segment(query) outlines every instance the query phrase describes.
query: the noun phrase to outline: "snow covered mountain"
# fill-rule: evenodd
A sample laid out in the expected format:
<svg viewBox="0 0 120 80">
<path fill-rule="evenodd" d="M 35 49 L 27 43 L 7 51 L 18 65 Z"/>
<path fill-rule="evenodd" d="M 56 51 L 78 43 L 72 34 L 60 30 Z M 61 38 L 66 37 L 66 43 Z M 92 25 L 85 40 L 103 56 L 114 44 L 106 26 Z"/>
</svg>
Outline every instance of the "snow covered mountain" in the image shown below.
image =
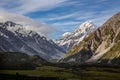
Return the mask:
<svg viewBox="0 0 120 80">
<path fill-rule="evenodd" d="M 82 41 L 85 36 L 97 28 L 96 27 L 92 22 L 93 21 L 87 21 L 83 23 L 76 28 L 74 32 L 67 32 L 62 35 L 62 38 L 58 41 L 57 42 L 58 45 L 64 49 L 65 49 L 66 52 L 72 48 L 72 47 L 76 45 L 81 41 Z"/>
<path fill-rule="evenodd" d="M 25 26 L 20 25 L 10 21 L 5 21 L 7 22 L 0 22 L 0 52 L 21 52 L 26 53 L 30 55 L 38 55 L 45 59 L 49 60 L 52 59 L 58 59 L 64 56 L 65 51 L 61 48 L 56 45 L 52 40 L 47 40 L 46 37 L 42 36 L 36 32 L 29 30 L 26 29 Z"/>
</svg>

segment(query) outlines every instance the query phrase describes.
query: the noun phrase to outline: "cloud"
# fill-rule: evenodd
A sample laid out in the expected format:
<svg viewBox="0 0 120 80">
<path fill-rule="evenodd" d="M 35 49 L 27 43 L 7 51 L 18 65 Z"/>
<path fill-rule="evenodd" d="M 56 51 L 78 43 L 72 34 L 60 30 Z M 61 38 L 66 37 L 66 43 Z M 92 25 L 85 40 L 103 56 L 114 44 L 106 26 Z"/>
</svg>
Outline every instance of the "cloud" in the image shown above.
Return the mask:
<svg viewBox="0 0 120 80">
<path fill-rule="evenodd" d="M 78 12 L 73 12 L 75 13 L 72 13 L 60 16 L 58 15 L 54 15 L 50 18 L 47 19 L 49 20 L 60 20 L 65 19 L 76 16 L 77 14 L 78 16 Z"/>
<path fill-rule="evenodd" d="M 54 26 L 64 26 L 77 25 L 81 23 L 82 22 L 74 22 L 76 21 L 70 22 L 71 21 L 67 22 L 58 22 L 51 24 Z"/>
<path fill-rule="evenodd" d="M 94 16 L 90 19 L 95 23 L 96 23 L 97 26 L 100 26 L 111 17 L 116 14 L 117 11 L 118 13 L 120 8 L 115 8 L 111 10 L 101 11 L 100 14 L 96 15 L 92 15 Z"/>
<path fill-rule="evenodd" d="M 4 9 L 5 11 L 8 10 L 8 11 L 17 13 L 22 14 L 26 14 L 32 12 L 44 10 L 48 10 L 49 9 L 54 8 L 61 5 L 63 2 L 68 1 L 66 0 L 49 0 L 51 1 L 45 0 L 13 0 L 15 1 L 11 0 L 8 0 L 4 1 L 6 0 L 1 0 L 0 3 L 0 7 Z"/>
<path fill-rule="evenodd" d="M 0 20 L 5 21 L 13 21 L 19 23 L 30 25 L 35 26 L 36 24 L 36 22 L 30 18 L 22 15 L 11 13 L 6 12 L 4 11 L 0 11 Z"/>
<path fill-rule="evenodd" d="M 26 29 L 35 31 L 39 33 L 44 36 L 48 37 L 49 35 L 50 34 L 56 29 L 51 26 L 48 26 L 48 25 L 42 22 L 36 22 L 32 19 L 28 17 L 22 15 L 11 13 L 0 11 L 0 21 L 2 22 L 7 21 L 11 21 L 24 25 L 24 26 Z"/>
<path fill-rule="evenodd" d="M 52 25 L 56 25 L 58 26 L 61 25 L 59 26 L 63 25 L 64 26 L 68 25 L 72 24 L 70 25 L 81 23 L 82 20 L 85 20 L 83 21 L 91 19 L 96 16 L 95 15 L 96 12 L 92 12 L 92 11 L 87 13 L 84 11 L 75 11 L 77 12 L 73 12 L 65 14 L 63 11 L 63 13 L 64 15 L 57 14 L 53 14 L 46 16 L 43 18 L 38 18 L 35 20 L 42 20 L 46 22 L 53 22 Z M 58 23 L 58 21 L 59 21 L 59 22 Z"/>
<path fill-rule="evenodd" d="M 34 31 L 39 33 L 39 34 L 48 38 L 51 38 L 49 36 L 57 30 L 55 27 L 48 25 L 44 23 L 39 23 L 37 27 L 35 26 L 26 26 L 26 29 Z"/>
<path fill-rule="evenodd" d="M 106 16 L 102 16 L 97 18 L 91 19 L 93 22 L 93 24 L 94 22 L 96 26 L 97 24 L 98 28 L 100 26 L 112 16 L 110 15 L 104 15 Z M 97 23 L 96 24 L 96 22 L 97 22 Z"/>
<path fill-rule="evenodd" d="M 53 25 L 58 26 L 62 26 L 73 25 L 78 24 L 85 21 L 90 20 L 91 20 L 98 26 L 102 25 L 102 24 L 117 12 L 119 11 L 119 8 L 114 8 L 111 10 L 107 10 L 99 11 L 95 10 L 97 11 L 90 11 L 86 13 L 86 11 L 80 11 L 72 13 L 68 13 L 70 14 L 59 16 L 61 15 L 55 15 L 55 17 L 51 18 L 47 17 L 46 21 L 47 19 L 47 21 L 51 21 L 62 20 L 68 19 L 70 20 L 63 22 L 60 21 L 60 22 L 53 23 Z M 71 18 L 73 19 L 69 19 L 70 18 Z"/>
</svg>

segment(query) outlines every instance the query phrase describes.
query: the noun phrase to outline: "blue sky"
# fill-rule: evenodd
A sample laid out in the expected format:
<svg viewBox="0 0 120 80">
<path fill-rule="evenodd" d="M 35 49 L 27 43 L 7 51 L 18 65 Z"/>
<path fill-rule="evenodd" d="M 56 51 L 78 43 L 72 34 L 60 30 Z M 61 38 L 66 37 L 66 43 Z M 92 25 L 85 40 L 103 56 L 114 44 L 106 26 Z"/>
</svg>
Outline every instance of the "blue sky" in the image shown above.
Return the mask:
<svg viewBox="0 0 120 80">
<path fill-rule="evenodd" d="M 28 20 L 26 22 L 32 23 L 30 22 L 33 21 L 37 24 L 37 26 L 31 27 L 29 28 L 34 29 L 39 32 L 40 32 L 46 36 L 50 38 L 59 39 L 63 33 L 67 32 L 72 31 L 80 24 L 88 20 L 92 20 L 95 25 L 99 26 L 102 24 L 109 18 L 116 13 L 120 11 L 120 0 L 0 0 L 0 12 L 3 12 L 8 14 L 6 15 L 10 14 L 15 17 L 20 17 L 18 18 L 22 21 Z M 22 17 L 23 19 L 20 18 Z M 17 21 L 19 21 L 18 19 Z"/>
</svg>

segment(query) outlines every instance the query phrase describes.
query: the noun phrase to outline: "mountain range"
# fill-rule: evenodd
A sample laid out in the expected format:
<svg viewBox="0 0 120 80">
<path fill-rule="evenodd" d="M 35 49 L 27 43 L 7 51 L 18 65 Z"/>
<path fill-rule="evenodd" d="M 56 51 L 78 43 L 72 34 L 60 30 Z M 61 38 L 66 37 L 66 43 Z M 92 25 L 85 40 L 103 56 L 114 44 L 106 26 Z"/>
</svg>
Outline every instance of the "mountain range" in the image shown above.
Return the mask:
<svg viewBox="0 0 120 80">
<path fill-rule="evenodd" d="M 101 26 L 100 27 L 96 27 L 94 23 L 91 21 L 87 21 L 81 24 L 72 32 L 67 32 L 62 35 L 61 39 L 56 42 L 49 40 L 45 37 L 36 32 L 31 30 L 27 30 L 23 25 L 15 23 L 16 22 L 8 21 L 0 22 L 0 52 L 14 52 L 25 53 L 30 56 L 36 55 L 42 58 L 39 58 L 44 61 L 44 59 L 48 61 L 57 60 L 59 60 L 59 62 L 66 63 L 72 62 L 73 63 L 98 63 L 120 64 L 120 12 L 119 12 L 116 14 L 108 20 Z"/>
<path fill-rule="evenodd" d="M 73 48 L 68 51 L 64 58 L 64 59 L 60 60 L 63 62 L 67 62 L 82 63 L 103 63 L 116 64 L 120 64 L 120 12 L 119 12 L 116 14 L 108 20 L 101 26 L 97 29 L 85 37 L 79 44 L 74 46 Z"/>
<path fill-rule="evenodd" d="M 6 22 L 1 22 L 0 25 L 0 52 L 20 52 L 25 53 L 31 55 L 38 55 L 47 60 L 58 59 L 59 59 L 64 56 L 65 51 L 54 43 L 52 40 L 47 40 L 47 38 L 43 36 L 42 36 L 36 32 L 29 30 L 28 30 L 23 26 L 19 24 L 17 24 L 11 21 L 4 21 Z"/>
</svg>

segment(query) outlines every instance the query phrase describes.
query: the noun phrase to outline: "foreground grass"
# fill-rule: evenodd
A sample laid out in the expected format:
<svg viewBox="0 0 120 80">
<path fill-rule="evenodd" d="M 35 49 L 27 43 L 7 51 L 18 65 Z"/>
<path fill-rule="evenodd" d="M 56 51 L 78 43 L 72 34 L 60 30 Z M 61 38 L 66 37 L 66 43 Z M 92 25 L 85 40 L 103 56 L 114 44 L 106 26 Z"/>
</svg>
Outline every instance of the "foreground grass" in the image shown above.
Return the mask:
<svg viewBox="0 0 120 80">
<path fill-rule="evenodd" d="M 52 77 L 58 77 L 67 79 L 76 80 L 76 79 L 79 80 L 120 80 L 120 69 L 118 66 L 117 68 L 111 67 L 86 67 L 88 66 L 84 67 L 79 67 L 67 68 L 63 68 L 51 66 L 43 66 L 41 67 L 37 67 L 36 70 L 0 70 L 0 74 L 14 74 L 19 73 L 19 75 L 24 75 L 33 76 L 37 76 Z"/>
<path fill-rule="evenodd" d="M 79 77 L 77 76 L 71 72 L 67 70 L 63 69 L 65 68 L 61 68 L 50 66 L 43 66 L 41 67 L 37 67 L 36 70 L 0 70 L 0 74 L 14 74 L 19 73 L 21 75 L 25 75 L 34 76 L 38 76 L 51 77 L 57 77 L 70 78 L 75 78 Z"/>
</svg>

